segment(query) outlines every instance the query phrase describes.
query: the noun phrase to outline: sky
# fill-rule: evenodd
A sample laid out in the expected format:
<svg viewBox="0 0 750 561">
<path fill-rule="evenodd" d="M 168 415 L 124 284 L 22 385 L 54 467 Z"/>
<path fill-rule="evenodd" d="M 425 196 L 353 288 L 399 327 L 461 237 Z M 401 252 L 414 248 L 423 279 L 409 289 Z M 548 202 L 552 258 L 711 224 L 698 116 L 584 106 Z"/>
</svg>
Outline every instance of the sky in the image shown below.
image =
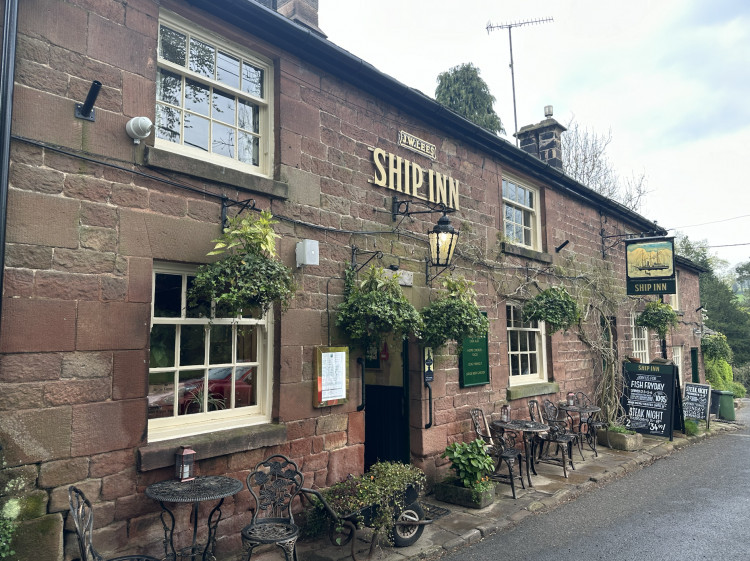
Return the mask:
<svg viewBox="0 0 750 561">
<path fill-rule="evenodd" d="M 574 119 L 580 126 L 601 135 L 611 132 L 610 161 L 621 176 L 645 174 L 649 193 L 639 213 L 675 234 L 679 232 L 694 241 L 706 240 L 713 253 L 733 265 L 750 260 L 750 184 L 746 163 L 750 161 L 750 1 L 737 0 L 464 0 L 319 0 L 319 26 L 331 41 L 395 79 L 434 98 L 438 74 L 462 63 L 474 63 L 496 99 L 495 110 L 502 120 L 509 140 L 514 141 L 513 97 L 508 29 L 487 30 L 487 26 L 553 19 L 549 22 L 515 26 L 511 29 L 518 128 L 544 120 L 544 105 L 554 106 L 554 118 L 564 125 Z"/>
</svg>

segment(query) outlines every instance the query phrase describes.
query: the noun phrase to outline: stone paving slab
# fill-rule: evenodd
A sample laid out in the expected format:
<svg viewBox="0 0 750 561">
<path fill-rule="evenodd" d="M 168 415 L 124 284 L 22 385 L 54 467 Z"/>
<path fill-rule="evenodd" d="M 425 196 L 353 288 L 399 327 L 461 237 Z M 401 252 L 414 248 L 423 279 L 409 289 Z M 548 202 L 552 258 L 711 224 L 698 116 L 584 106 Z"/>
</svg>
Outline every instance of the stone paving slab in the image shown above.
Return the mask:
<svg viewBox="0 0 750 561">
<path fill-rule="evenodd" d="M 672 442 L 663 438 L 645 436 L 642 450 L 626 452 L 598 446 L 598 457 L 590 450 L 584 448 L 585 461 L 581 460 L 578 450 L 574 451 L 575 470 L 568 470 L 568 479 L 564 478 L 561 466 L 543 463 L 537 465 L 537 476 L 532 475 L 533 488 L 522 489 L 517 485 L 517 499 L 513 499 L 509 485 L 498 484 L 495 503 L 483 509 L 470 509 L 437 501 L 432 495 L 425 498 L 427 502 L 450 510 L 449 514 L 426 526 L 423 535 L 414 545 L 404 548 L 396 548 L 379 545 L 375 548 L 372 559 L 376 561 L 403 561 L 436 558 L 448 551 L 474 543 L 489 535 L 503 531 L 515 525 L 528 516 L 554 508 L 592 489 L 652 463 L 686 446 L 700 442 L 710 436 L 739 428 L 738 424 L 711 420 L 711 432 L 692 437 L 676 434 Z M 298 561 L 338 561 L 351 560 L 351 546 L 333 547 L 324 536 L 318 539 L 306 539 L 298 542 Z M 358 533 L 356 547 L 358 561 L 365 561 L 370 548 L 371 532 L 367 530 Z M 281 549 L 270 549 L 253 555 L 252 559 L 259 561 L 284 561 Z M 240 557 L 218 559 L 218 561 L 238 561 Z"/>
</svg>

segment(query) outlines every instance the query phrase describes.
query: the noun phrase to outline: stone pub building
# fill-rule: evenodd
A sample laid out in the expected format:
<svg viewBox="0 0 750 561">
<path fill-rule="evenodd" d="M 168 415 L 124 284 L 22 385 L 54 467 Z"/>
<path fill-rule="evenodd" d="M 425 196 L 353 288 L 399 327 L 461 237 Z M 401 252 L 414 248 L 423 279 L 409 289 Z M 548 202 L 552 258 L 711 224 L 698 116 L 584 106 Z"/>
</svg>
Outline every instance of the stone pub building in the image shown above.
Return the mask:
<svg viewBox="0 0 750 561">
<path fill-rule="evenodd" d="M 647 362 L 663 353 L 657 336 L 632 323 L 647 299 L 625 296 L 625 237 L 666 234 L 655 223 L 574 181 L 561 171 L 560 136 L 565 129 L 551 116 L 519 132 L 520 147 L 480 128 L 330 42 L 318 27 L 316 0 L 6 0 L 3 31 L 2 246 L 3 283 L 0 344 L 0 509 L 19 524 L 15 545 L 18 560 L 63 561 L 79 555 L 68 514 L 68 487 L 74 483 L 93 501 L 96 514 L 95 544 L 104 555 L 163 552 L 159 505 L 144 495 L 146 485 L 173 477 L 175 451 L 187 444 L 197 451 L 197 472 L 243 478 L 258 461 L 276 452 L 296 460 L 308 486 L 322 488 L 362 471 L 377 458 L 415 463 L 434 481 L 448 469 L 440 456 L 449 442 L 474 438 L 468 410 L 479 406 L 491 417 L 507 402 L 516 416 L 526 416 L 528 398 L 560 400 L 570 391 L 595 392 L 603 365 L 591 342 L 601 336 L 602 315 L 612 322 L 618 360 L 633 354 Z M 438 293 L 441 277 L 428 283 L 427 236 L 440 214 L 393 215 L 394 198 L 416 205 L 445 204 L 460 235 L 454 258 L 455 272 L 475 282 L 479 305 L 489 319 L 486 380 L 465 384 L 454 343 L 438 351 L 430 397 L 423 381 L 423 352 L 418 340 L 390 340 L 369 359 L 363 389 L 354 346 L 349 349 L 347 399 L 340 404 L 316 407 L 316 353 L 323 347 L 350 345 L 335 321 L 346 269 L 382 251 L 371 263 L 399 272 L 404 295 L 420 310 Z M 223 214 L 262 210 L 275 215 L 279 258 L 293 270 L 299 289 L 287 310 L 274 309 L 261 318 L 212 318 L 186 312 L 185 297 L 193 275 L 221 232 Z M 683 380 L 700 379 L 698 269 L 686 260 L 677 260 L 678 294 L 669 298 L 681 320 L 666 338 L 667 355 L 680 366 Z M 543 324 L 522 322 L 522 303 L 548 286 L 564 286 L 583 304 L 582 329 L 548 335 Z M 224 555 L 240 549 L 239 529 L 250 521 L 247 490 L 225 501 L 217 552 Z M 317 242 L 317 263 L 297 265 L 296 247 L 303 240 Z M 194 397 L 207 389 L 229 397 L 216 407 Z M 137 144 L 131 134 L 145 120 L 155 123 Z M 91 92 L 94 101 L 87 116 L 79 110 Z M 357 410 L 366 388 L 366 407 Z"/>
</svg>

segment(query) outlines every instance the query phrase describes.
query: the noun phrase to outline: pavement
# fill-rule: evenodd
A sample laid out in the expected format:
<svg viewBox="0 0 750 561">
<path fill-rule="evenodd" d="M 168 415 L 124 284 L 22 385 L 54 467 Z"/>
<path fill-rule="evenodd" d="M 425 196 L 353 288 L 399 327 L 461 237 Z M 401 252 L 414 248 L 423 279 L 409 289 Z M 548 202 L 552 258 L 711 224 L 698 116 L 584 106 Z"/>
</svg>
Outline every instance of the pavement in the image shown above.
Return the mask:
<svg viewBox="0 0 750 561">
<path fill-rule="evenodd" d="M 431 493 L 420 499 L 428 517 L 434 521 L 427 525 L 420 539 L 413 545 L 402 548 L 391 547 L 381 540 L 373 550 L 372 559 L 378 561 L 398 561 L 432 559 L 459 548 L 475 543 L 488 536 L 509 529 L 526 518 L 552 509 L 596 488 L 646 466 L 683 448 L 724 432 L 738 430 L 742 425 L 736 422 L 711 419 L 710 431 L 688 437 L 679 432 L 675 432 L 673 440 L 643 435 L 643 448 L 636 451 L 621 451 L 598 446 L 598 456 L 584 446 L 584 460 L 574 451 L 575 471 L 568 470 L 568 479 L 564 478 L 561 467 L 550 464 L 537 464 L 537 476 L 532 475 L 533 488 L 520 489 L 520 484 L 516 484 L 517 498 L 513 499 L 509 485 L 501 484 L 497 486 L 496 499 L 493 504 L 483 509 L 466 508 L 436 500 Z M 306 538 L 297 542 L 298 561 L 340 561 L 351 559 L 352 549 L 350 544 L 340 547 L 332 545 L 326 535 L 315 539 Z M 370 549 L 372 533 L 366 529 L 357 532 L 354 549 L 358 561 L 366 560 Z M 274 548 L 252 556 L 254 561 L 283 560 L 280 550 Z M 736 405 L 749 404 L 750 400 L 743 400 Z"/>
</svg>

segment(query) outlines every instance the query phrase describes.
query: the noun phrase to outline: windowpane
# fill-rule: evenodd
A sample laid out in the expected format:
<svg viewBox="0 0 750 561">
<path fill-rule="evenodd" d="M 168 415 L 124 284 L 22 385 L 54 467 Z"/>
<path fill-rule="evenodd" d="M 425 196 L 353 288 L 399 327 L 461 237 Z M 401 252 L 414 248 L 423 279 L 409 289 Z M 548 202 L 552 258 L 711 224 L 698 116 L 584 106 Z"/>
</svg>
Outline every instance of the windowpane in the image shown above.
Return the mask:
<svg viewBox="0 0 750 561">
<path fill-rule="evenodd" d="M 532 354 L 528 356 L 530 361 L 529 363 L 530 373 L 533 374 L 537 374 L 538 372 L 537 359 L 537 355 L 536 354 Z"/>
<path fill-rule="evenodd" d="M 211 307 L 210 302 L 203 300 L 197 302 L 192 305 L 189 299 L 187 301 L 186 317 L 191 318 L 206 318 L 210 317 L 211 311 Z M 195 281 L 195 276 L 187 276 L 187 290 L 190 291 Z"/>
<path fill-rule="evenodd" d="M 216 90 L 213 90 L 213 109 L 212 118 L 232 125 L 235 125 L 235 98 L 232 96 Z"/>
<path fill-rule="evenodd" d="M 199 74 L 205 77 L 213 79 L 215 76 L 214 67 L 215 69 L 215 49 L 210 45 L 197 39 L 191 38 L 190 43 L 190 70 Z"/>
<path fill-rule="evenodd" d="M 180 366 L 201 365 L 205 363 L 205 330 L 204 325 L 181 325 L 180 352 Z"/>
<path fill-rule="evenodd" d="M 182 278 L 180 275 L 156 274 L 154 284 L 154 317 L 179 317 L 181 309 L 181 300 Z"/>
<path fill-rule="evenodd" d="M 164 70 L 160 70 L 157 85 L 157 100 L 167 103 L 178 106 L 182 105 L 182 79 L 180 75 Z"/>
<path fill-rule="evenodd" d="M 259 97 L 263 97 L 263 82 L 264 78 L 262 69 L 257 68 L 243 61 L 242 68 L 242 90 L 247 93 Z"/>
<path fill-rule="evenodd" d="M 167 106 L 157 104 L 156 111 L 156 137 L 162 139 L 172 142 L 179 143 L 181 138 L 180 131 L 180 123 L 182 112 Z"/>
<path fill-rule="evenodd" d="M 518 357 L 516 356 L 511 356 L 510 359 L 511 372 L 511 376 L 516 376 L 520 375 L 520 362 Z"/>
<path fill-rule="evenodd" d="M 520 370 L 522 375 L 527 375 L 530 373 L 529 366 L 529 358 L 527 354 L 523 354 L 521 355 L 520 356 Z"/>
<path fill-rule="evenodd" d="M 216 79 L 220 82 L 234 88 L 239 88 L 239 83 L 240 81 L 239 74 L 240 60 L 228 54 L 219 51 L 217 57 Z"/>
<path fill-rule="evenodd" d="M 519 336 L 518 332 L 513 331 L 508 333 L 508 337 L 509 347 L 510 352 L 517 352 L 519 349 L 518 335 Z"/>
<path fill-rule="evenodd" d="M 256 367 L 242 367 L 238 366 L 235 378 L 235 391 L 234 395 L 236 408 L 248 406 L 256 404 L 255 390 L 257 386 L 256 380 L 257 376 L 257 371 Z"/>
<path fill-rule="evenodd" d="M 523 228 L 523 244 L 528 246 L 532 246 L 531 230 L 527 228 Z"/>
<path fill-rule="evenodd" d="M 258 361 L 256 344 L 257 340 L 257 331 L 255 326 L 244 326 L 240 325 L 237 329 L 237 362 L 254 362 Z"/>
<path fill-rule="evenodd" d="M 175 388 L 174 383 L 174 371 L 166 372 L 149 372 L 148 418 L 170 417 L 174 415 L 174 409 L 173 405 L 175 400 L 174 392 Z"/>
<path fill-rule="evenodd" d="M 156 324 L 152 326 L 150 337 L 150 360 L 149 364 L 150 368 L 161 368 L 174 366 L 175 352 L 174 354 L 176 329 L 174 325 L 168 325 Z"/>
<path fill-rule="evenodd" d="M 208 132 L 209 122 L 207 119 L 186 113 L 185 115 L 184 134 L 185 139 L 184 141 L 185 145 L 191 146 L 208 152 Z"/>
<path fill-rule="evenodd" d="M 242 162 L 251 164 L 257 166 L 259 165 L 259 139 L 249 134 L 239 131 L 239 143 L 238 147 L 239 151 L 238 158 Z"/>
<path fill-rule="evenodd" d="M 204 411 L 206 406 L 205 401 L 206 396 L 204 389 L 205 385 L 204 374 L 204 370 L 193 370 L 191 371 L 183 371 L 179 374 L 178 397 L 178 412 L 180 415 L 200 413 Z M 207 409 L 212 410 L 210 402 Z"/>
<path fill-rule="evenodd" d="M 193 80 L 186 79 L 185 104 L 185 108 L 196 113 L 206 116 L 209 116 L 209 88 Z"/>
<path fill-rule="evenodd" d="M 213 123 L 212 138 L 212 152 L 218 154 L 230 157 L 234 157 L 235 143 L 234 137 L 235 129 L 218 123 Z"/>
<path fill-rule="evenodd" d="M 241 128 L 257 134 L 259 131 L 259 112 L 257 106 L 248 102 L 240 100 L 238 108 L 238 126 Z"/>
<path fill-rule="evenodd" d="M 159 56 L 163 59 L 181 66 L 185 66 L 186 52 L 186 36 L 183 34 L 162 25 L 160 28 L 160 51 Z"/>
<path fill-rule="evenodd" d="M 210 364 L 229 363 L 232 359 L 232 325 L 213 325 L 211 328 L 211 334 L 209 350 L 209 360 Z"/>
</svg>

